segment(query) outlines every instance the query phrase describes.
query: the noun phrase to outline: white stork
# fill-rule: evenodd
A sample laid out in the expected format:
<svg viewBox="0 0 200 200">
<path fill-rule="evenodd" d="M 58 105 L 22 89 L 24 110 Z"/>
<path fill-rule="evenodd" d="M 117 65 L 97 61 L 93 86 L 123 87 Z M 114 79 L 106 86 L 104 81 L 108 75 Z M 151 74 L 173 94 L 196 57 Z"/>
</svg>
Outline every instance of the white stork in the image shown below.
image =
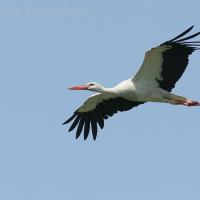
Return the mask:
<svg viewBox="0 0 200 200">
<path fill-rule="evenodd" d="M 199 32 L 184 38 L 182 37 L 192 30 L 193 26 L 192 26 L 174 38 L 165 42 L 154 48 L 146 52 L 143 63 L 141 67 L 134 77 L 128 79 L 111 88 L 107 88 L 97 83 L 92 82 L 82 85 L 68 88 L 72 90 L 88 90 L 98 93 L 89 97 L 80 108 L 78 108 L 70 118 L 62 124 L 64 125 L 72 121 L 74 121 L 69 129 L 69 132 L 73 130 L 77 125 L 76 138 L 78 138 L 83 130 L 84 134 L 84 139 L 87 139 L 91 128 L 94 141 L 97 136 L 97 124 L 102 130 L 104 126 L 104 120 L 112 116 L 119 111 L 127 111 L 141 104 L 148 102 L 157 102 L 168 103 L 173 105 L 200 106 L 199 102 L 187 99 L 187 98 L 173 94 L 171 92 L 177 82 L 184 72 L 188 64 L 189 59 L 188 58 L 193 51 L 200 49 L 200 41 L 194 41 L 188 42 L 187 40 L 195 37 L 200 34 Z"/>
</svg>

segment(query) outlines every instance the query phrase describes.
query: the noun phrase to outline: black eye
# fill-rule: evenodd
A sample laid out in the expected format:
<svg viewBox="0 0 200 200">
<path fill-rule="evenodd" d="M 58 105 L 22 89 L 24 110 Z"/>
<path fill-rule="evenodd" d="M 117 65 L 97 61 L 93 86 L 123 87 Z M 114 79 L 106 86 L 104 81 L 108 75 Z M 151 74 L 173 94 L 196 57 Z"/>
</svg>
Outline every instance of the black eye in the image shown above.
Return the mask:
<svg viewBox="0 0 200 200">
<path fill-rule="evenodd" d="M 95 84 L 94 83 L 90 83 L 89 86 L 94 86 Z"/>
</svg>

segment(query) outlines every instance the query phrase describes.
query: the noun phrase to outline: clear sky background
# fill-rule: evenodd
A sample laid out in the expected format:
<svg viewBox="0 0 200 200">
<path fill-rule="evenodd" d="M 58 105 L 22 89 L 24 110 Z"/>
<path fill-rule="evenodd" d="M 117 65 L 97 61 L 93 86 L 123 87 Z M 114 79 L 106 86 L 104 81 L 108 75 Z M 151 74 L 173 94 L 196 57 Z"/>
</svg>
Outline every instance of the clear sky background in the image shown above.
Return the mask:
<svg viewBox="0 0 200 200">
<path fill-rule="evenodd" d="M 121 1 L 63 0 L 0 0 L 0 64 L 1 68 L 0 79 L 0 122 L 0 200 L 56 200 L 100 200 L 104 199 L 125 200 L 178 200 L 200 200 L 200 154 L 199 107 L 174 106 L 165 104 L 149 103 L 138 107 L 128 112 L 118 114 L 106 121 L 105 128 L 99 132 L 96 142 L 92 141 L 91 134 L 88 140 L 84 141 L 82 137 L 76 140 L 74 133 L 67 134 L 68 127 L 61 125 L 72 113 L 92 93 L 84 92 L 67 91 L 67 87 L 79 84 L 94 81 L 101 83 L 106 86 L 112 86 L 136 73 L 142 62 L 145 51 L 177 35 L 192 25 L 196 25 L 194 31 L 200 31 L 200 1 L 187 1 L 178 0 L 158 1 L 137 1 L 125 0 Z M 196 100 L 200 100 L 199 84 L 200 86 L 200 52 L 196 52 L 191 56 L 190 66 L 172 92 Z"/>
</svg>

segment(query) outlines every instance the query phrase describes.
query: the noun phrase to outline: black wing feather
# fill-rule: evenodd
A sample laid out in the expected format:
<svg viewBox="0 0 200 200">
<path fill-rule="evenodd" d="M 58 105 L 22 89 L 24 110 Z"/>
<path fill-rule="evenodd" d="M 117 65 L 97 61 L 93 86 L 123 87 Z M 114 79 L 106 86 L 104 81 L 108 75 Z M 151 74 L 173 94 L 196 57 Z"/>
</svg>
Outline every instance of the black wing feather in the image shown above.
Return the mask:
<svg viewBox="0 0 200 200">
<path fill-rule="evenodd" d="M 84 125 L 85 119 L 84 121 L 84 116 L 83 115 L 85 114 L 83 114 L 79 123 L 76 134 L 76 138 L 78 138 L 80 135 L 82 131 Z"/>
<path fill-rule="evenodd" d="M 69 129 L 69 132 L 71 132 L 77 125 L 79 121 L 81 116 L 79 115 L 77 115 L 77 116 Z"/>
<path fill-rule="evenodd" d="M 86 140 L 89 134 L 90 128 L 90 113 L 86 114 L 88 113 L 85 113 L 85 121 L 84 134 L 84 140 Z"/>
<path fill-rule="evenodd" d="M 101 129 L 103 129 L 104 125 L 104 122 L 102 114 L 99 112 L 100 111 L 96 109 L 96 112 L 94 112 L 95 117 L 98 124 Z"/>
<path fill-rule="evenodd" d="M 161 88 L 166 90 L 170 92 L 175 86 L 176 83 L 180 78 L 184 72 L 188 64 L 189 60 L 189 55 L 190 55 L 196 50 L 200 48 L 196 48 L 200 45 L 200 41 L 190 42 L 185 41 L 192 38 L 193 38 L 200 34 L 200 32 L 194 34 L 190 36 L 180 39 L 180 37 L 181 37 L 188 33 L 194 27 L 192 26 L 181 34 L 171 40 L 167 41 L 159 46 L 165 45 L 169 45 L 171 48 L 162 53 L 163 54 L 162 73 L 161 71 L 162 80 L 157 80 L 158 83 Z"/>
<path fill-rule="evenodd" d="M 77 115 L 77 113 L 74 113 L 70 118 L 63 123 L 63 125 L 67 124 L 68 123 L 74 119 Z"/>
<path fill-rule="evenodd" d="M 91 112 L 91 123 L 92 131 L 93 139 L 96 140 L 97 134 L 97 122 L 94 112 L 95 111 Z"/>
<path fill-rule="evenodd" d="M 174 38 L 169 41 L 172 42 L 185 35 L 192 30 L 194 26 L 192 26 L 186 30 L 185 31 Z"/>
<path fill-rule="evenodd" d="M 176 42 L 180 42 L 191 39 L 199 35 L 200 33 L 199 31 L 198 33 L 196 33 L 192 35 L 182 39 L 176 41 Z"/>
<path fill-rule="evenodd" d="M 76 111 L 73 116 L 68 119 L 64 124 L 68 123 L 75 119 L 74 120 L 70 128 L 69 131 L 71 131 L 77 126 L 78 126 L 76 134 L 77 139 L 80 135 L 84 126 L 84 140 L 86 140 L 88 136 L 90 131 L 90 127 L 91 127 L 92 135 L 94 140 L 96 140 L 98 130 L 97 125 L 97 123 L 102 130 L 104 126 L 104 120 L 108 118 L 110 116 L 112 116 L 119 111 L 126 111 L 132 109 L 132 108 L 144 103 L 146 102 L 140 102 L 132 101 L 125 99 L 121 97 L 117 97 L 112 99 L 104 100 L 95 106 L 97 107 L 91 111 L 85 112 L 83 113 Z M 75 114 L 76 118 L 74 119 L 74 116 Z"/>
</svg>

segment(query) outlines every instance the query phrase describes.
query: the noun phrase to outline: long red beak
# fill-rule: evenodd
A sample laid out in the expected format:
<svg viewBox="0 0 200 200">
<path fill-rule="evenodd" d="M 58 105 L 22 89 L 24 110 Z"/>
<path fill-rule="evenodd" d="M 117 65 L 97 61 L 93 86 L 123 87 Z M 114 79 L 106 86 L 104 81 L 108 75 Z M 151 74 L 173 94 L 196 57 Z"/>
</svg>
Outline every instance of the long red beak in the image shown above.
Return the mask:
<svg viewBox="0 0 200 200">
<path fill-rule="evenodd" d="M 85 85 L 82 85 L 78 86 L 70 87 L 69 90 L 88 90 L 89 86 Z"/>
</svg>

